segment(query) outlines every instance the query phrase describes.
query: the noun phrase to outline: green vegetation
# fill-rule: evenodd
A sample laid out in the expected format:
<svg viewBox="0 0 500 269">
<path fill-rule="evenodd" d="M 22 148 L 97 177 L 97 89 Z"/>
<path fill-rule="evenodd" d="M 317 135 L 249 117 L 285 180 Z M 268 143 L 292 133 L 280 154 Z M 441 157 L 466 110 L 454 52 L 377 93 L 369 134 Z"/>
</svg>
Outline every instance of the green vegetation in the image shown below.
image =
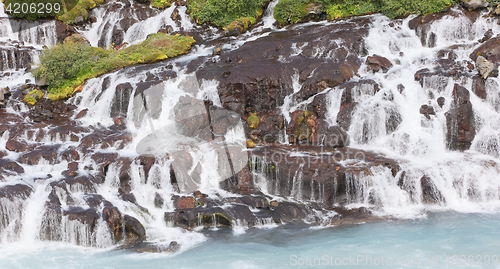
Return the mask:
<svg viewBox="0 0 500 269">
<path fill-rule="evenodd" d="M 57 17 L 56 18 L 67 24 L 74 24 L 80 15 L 82 20 L 87 20 L 88 16 L 88 11 L 93 8 L 94 8 L 99 4 L 105 3 L 104 2 L 104 0 L 78 0 L 78 2 L 75 7 L 61 15 Z"/>
<path fill-rule="evenodd" d="M 30 0 L 2 0 L 8 13 L 14 17 L 32 20 L 43 18 L 55 18 L 67 24 L 73 24 L 79 20 L 86 20 L 88 17 L 88 11 L 96 6 L 96 5 L 104 3 L 104 0 Z M 23 8 L 16 9 L 16 3 L 23 5 L 27 4 L 26 8 L 23 11 Z"/>
<path fill-rule="evenodd" d="M 256 129 L 260 123 L 260 121 L 256 113 L 251 113 L 249 117 L 247 119 L 247 123 L 250 129 Z"/>
<path fill-rule="evenodd" d="M 151 3 L 153 7 L 161 9 L 164 9 L 170 7 L 172 4 L 173 0 L 153 0 Z"/>
<path fill-rule="evenodd" d="M 443 9 L 459 2 L 459 0 L 421 0 L 417 1 L 413 0 L 280 0 L 274 10 L 274 17 L 280 25 L 291 24 L 299 22 L 309 13 L 308 6 L 313 5 L 317 5 L 321 6 L 322 11 L 327 14 L 328 19 L 334 19 L 352 16 L 368 14 L 380 12 L 390 18 L 406 17 L 411 14 L 428 14 L 438 12 Z M 489 0 L 489 2 L 497 1 L 499 0 Z"/>
<path fill-rule="evenodd" d="M 30 92 L 24 97 L 23 101 L 30 105 L 33 105 L 44 96 L 44 93 L 41 91 L 37 89 L 35 89 Z"/>
<path fill-rule="evenodd" d="M 306 8 L 309 2 L 313 2 L 309 0 L 280 0 L 276 6 L 275 6 L 273 15 L 277 22 L 281 25 L 287 24 L 288 23 L 293 24 L 298 22 L 308 14 Z"/>
<path fill-rule="evenodd" d="M 93 78 L 106 73 L 114 71 L 129 65 L 144 63 L 150 63 L 173 57 L 187 52 L 195 42 L 192 37 L 176 35 L 172 36 L 165 34 L 159 33 L 150 35 L 148 39 L 142 43 L 119 50 L 110 49 L 106 50 L 100 48 L 92 47 L 84 43 L 76 42 L 68 42 L 64 44 L 59 44 L 45 49 L 40 57 L 40 65 L 32 72 L 35 78 L 44 78 L 48 85 L 48 97 L 53 100 L 56 100 L 68 98 L 75 90 L 79 86 L 83 84 L 87 79 Z"/>
<path fill-rule="evenodd" d="M 382 4 L 381 12 L 385 15 L 390 18 L 405 17 L 411 14 L 424 14 L 424 15 L 441 11 L 443 8 L 448 7 L 455 3 L 460 2 L 455 0 L 423 0 L 419 1 L 409 0 L 381 0 Z"/>
<path fill-rule="evenodd" d="M 240 18 L 234 21 L 226 27 L 225 28 L 226 31 L 231 32 L 237 30 L 241 33 L 245 32 L 252 24 L 255 24 L 256 20 L 256 19 L 252 17 L 248 17 L 246 18 Z"/>
<path fill-rule="evenodd" d="M 262 14 L 262 10 L 265 4 L 269 3 L 269 0 L 187 0 L 187 6 L 192 18 L 199 24 L 204 24 L 206 23 L 225 28 L 237 20 L 244 18 L 250 22 L 255 23 L 256 19 Z"/>
</svg>

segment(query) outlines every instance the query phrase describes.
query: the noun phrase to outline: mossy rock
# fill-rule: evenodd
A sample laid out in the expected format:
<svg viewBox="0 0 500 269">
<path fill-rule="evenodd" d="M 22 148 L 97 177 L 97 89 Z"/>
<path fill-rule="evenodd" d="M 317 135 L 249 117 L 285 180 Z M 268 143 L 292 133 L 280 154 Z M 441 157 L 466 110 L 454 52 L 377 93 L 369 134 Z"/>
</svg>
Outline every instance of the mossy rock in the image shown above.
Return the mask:
<svg viewBox="0 0 500 269">
<path fill-rule="evenodd" d="M 256 129 L 260 123 L 260 122 L 259 118 L 258 118 L 256 113 L 251 113 L 249 117 L 247 119 L 247 123 L 250 129 Z"/>
<path fill-rule="evenodd" d="M 172 4 L 173 0 L 153 0 L 151 3 L 152 7 L 156 8 L 163 9 L 170 7 Z"/>
<path fill-rule="evenodd" d="M 26 103 L 30 105 L 35 105 L 37 101 L 41 99 L 44 95 L 44 93 L 38 89 L 34 89 L 25 96 L 23 100 Z"/>
<path fill-rule="evenodd" d="M 290 126 L 291 129 L 288 130 L 289 135 L 291 135 L 291 142 L 313 141 L 313 138 L 315 134 L 317 126 L 317 118 L 310 110 L 302 111 L 298 110 L 300 111 L 295 111 L 292 115 L 292 120 Z"/>
<path fill-rule="evenodd" d="M 246 143 L 247 148 L 254 148 L 256 146 L 255 142 L 254 142 L 251 140 L 247 140 Z"/>
<path fill-rule="evenodd" d="M 236 36 L 243 33 L 247 31 L 250 26 L 256 22 L 256 19 L 252 17 L 246 17 L 244 18 L 240 18 L 234 21 L 226 27 L 224 28 L 226 37 L 227 36 Z"/>
</svg>

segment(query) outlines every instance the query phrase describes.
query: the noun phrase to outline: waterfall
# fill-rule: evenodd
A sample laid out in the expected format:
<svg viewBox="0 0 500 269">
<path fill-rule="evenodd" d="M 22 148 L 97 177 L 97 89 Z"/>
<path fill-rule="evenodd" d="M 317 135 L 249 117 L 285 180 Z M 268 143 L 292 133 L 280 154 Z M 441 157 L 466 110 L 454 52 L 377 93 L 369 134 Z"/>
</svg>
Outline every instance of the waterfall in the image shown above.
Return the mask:
<svg viewBox="0 0 500 269">
<path fill-rule="evenodd" d="M 107 248 L 119 242 L 126 242 L 132 228 L 146 241 L 162 245 L 177 241 L 185 251 L 207 239 L 201 232 L 205 227 L 217 230 L 226 225 L 238 236 L 252 227 L 264 229 L 277 227 L 282 221 L 274 212 L 300 212 L 290 220 L 329 226 L 338 214 L 335 209 L 368 207 L 380 216 L 415 218 L 427 210 L 453 210 L 463 212 L 497 212 L 500 207 L 500 130 L 500 109 L 499 78 L 489 76 L 484 82 L 485 99 L 473 93 L 475 71 L 463 71 L 465 75 L 458 78 L 440 74 L 437 58 L 466 63 L 477 42 L 488 29 L 500 35 L 500 27 L 492 17 L 480 16 L 473 22 L 458 9 L 452 9 L 457 14 L 434 21 L 427 29 L 411 29 L 410 24 L 415 17 L 391 20 L 380 14 L 365 16 L 369 30 L 363 44 L 350 47 L 337 40 L 330 40 L 331 47 L 315 45 L 315 40 L 291 42 L 287 48 L 275 47 L 261 53 L 284 66 L 303 58 L 320 59 L 336 67 L 338 54 L 360 56 L 360 68 L 347 80 L 334 85 L 306 84 L 322 62 L 305 75 L 294 69 L 286 75 L 291 89 L 281 96 L 280 106 L 257 111 L 271 110 L 284 120 L 275 145 L 258 144 L 253 150 L 246 147 L 248 127 L 243 119 L 252 112 L 245 102 L 239 114 L 229 109 L 221 96 L 222 80 L 197 77 L 197 71 L 225 61 L 233 63 L 235 70 L 246 62 L 212 54 L 215 43 L 222 42 L 223 53 L 231 52 L 276 33 L 271 43 L 284 38 L 286 30 L 300 30 L 305 36 L 311 28 L 347 27 L 350 21 L 312 22 L 281 29 L 275 28 L 272 12 L 278 1 L 271 0 L 260 22 L 248 32 L 238 37 L 223 37 L 215 28 L 196 26 L 186 12 L 186 7 L 175 4 L 163 11 L 131 0 L 102 4 L 89 12 L 97 21 L 76 28 L 94 46 L 106 48 L 124 43 L 136 44 L 162 29 L 174 31 L 200 31 L 204 42 L 193 47 L 189 54 L 155 64 L 131 66 L 88 80 L 81 91 L 64 104 L 76 107 L 74 114 L 63 127 L 40 124 L 21 132 L 9 124 L 0 139 L 1 164 L 12 162 L 10 169 L 24 170 L 0 175 L 0 243 L 54 241 L 88 247 Z M 22 84 L 32 76 L 23 70 L 36 61 L 43 46 L 51 46 L 60 41 L 56 33 L 59 23 L 53 20 L 27 21 L 7 18 L 0 6 L 0 69 L 2 86 Z M 288 145 L 287 124 L 291 124 L 293 111 L 308 110 L 320 96 L 325 102 L 324 118 L 328 128 L 341 126 L 339 119 L 347 105 L 351 105 L 350 121 L 345 130 L 349 136 L 350 148 L 297 147 Z M 455 85 L 464 86 L 469 94 L 476 131 L 469 149 L 463 152 L 451 151 L 447 142 L 447 112 L 452 109 Z M 374 72 L 366 62 L 368 55 L 381 55 L 394 64 L 386 72 Z M 9 139 L 27 144 L 24 152 L 7 151 Z M 180 223 L 170 217 L 178 213 L 192 216 L 194 223 Z M 418 81 L 414 75 L 425 68 L 433 73 Z M 245 185 L 251 187 L 233 192 L 226 185 Z M 272 57 L 279 50 L 290 50 L 289 57 Z M 179 209 L 178 202 L 183 197 L 194 203 Z M 231 210 L 244 204 L 246 212 Z M 115 217 L 123 222 L 111 229 Z M 424 105 L 434 113 L 421 113 Z M 31 121 L 23 119 L 19 123 L 29 125 Z M 348 157 L 333 160 L 337 154 Z M 359 47 L 367 51 L 362 53 L 355 52 Z M 225 72 L 214 77 L 225 77 Z"/>
</svg>

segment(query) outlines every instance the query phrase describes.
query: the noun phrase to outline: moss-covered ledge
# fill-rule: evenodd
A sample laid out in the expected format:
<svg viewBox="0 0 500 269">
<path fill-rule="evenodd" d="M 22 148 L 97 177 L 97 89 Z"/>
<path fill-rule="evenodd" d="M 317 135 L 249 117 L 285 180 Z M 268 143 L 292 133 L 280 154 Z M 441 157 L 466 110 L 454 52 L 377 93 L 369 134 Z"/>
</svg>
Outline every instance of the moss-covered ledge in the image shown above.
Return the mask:
<svg viewBox="0 0 500 269">
<path fill-rule="evenodd" d="M 210 24 L 224 29 L 227 34 L 235 34 L 245 32 L 251 25 L 256 23 L 257 19 L 263 14 L 263 9 L 271 0 L 187 0 L 186 3 L 189 15 L 199 24 Z"/>
<path fill-rule="evenodd" d="M 151 35 L 142 43 L 119 50 L 97 48 L 81 42 L 68 42 L 64 44 L 58 44 L 52 47 L 45 49 L 40 57 L 40 65 L 32 71 L 35 78 L 44 80 L 48 86 L 48 97 L 53 100 L 58 100 L 65 99 L 71 96 L 79 86 L 83 85 L 86 80 L 99 76 L 103 74 L 115 71 L 130 65 L 151 63 L 174 57 L 178 55 L 187 53 L 191 47 L 195 42 L 193 38 L 188 36 L 174 35 L 176 36 L 160 33 Z"/>
<path fill-rule="evenodd" d="M 305 21 L 311 18 L 311 14 L 317 14 L 326 15 L 327 19 L 331 20 L 353 16 L 363 15 L 377 13 L 382 13 L 390 18 L 402 18 L 412 14 L 423 15 L 439 12 L 448 7 L 461 2 L 461 0 L 421 0 L 417 1 L 413 0 L 280 0 L 274 10 L 274 17 L 279 25 L 283 26 L 287 24 L 292 24 Z M 498 5 L 499 0 L 482 0 L 491 5 Z"/>
</svg>

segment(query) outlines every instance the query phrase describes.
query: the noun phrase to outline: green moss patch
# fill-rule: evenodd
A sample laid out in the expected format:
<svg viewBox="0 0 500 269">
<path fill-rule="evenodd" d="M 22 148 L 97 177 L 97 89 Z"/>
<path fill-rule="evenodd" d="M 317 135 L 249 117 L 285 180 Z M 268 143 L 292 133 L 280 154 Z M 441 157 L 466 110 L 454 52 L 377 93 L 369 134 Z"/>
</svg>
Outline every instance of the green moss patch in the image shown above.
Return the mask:
<svg viewBox="0 0 500 269">
<path fill-rule="evenodd" d="M 173 0 L 153 0 L 151 3 L 152 6 L 156 8 L 163 9 L 170 7 L 172 4 Z"/>
<path fill-rule="evenodd" d="M 256 129 L 260 123 L 260 121 L 256 113 L 251 113 L 251 114 L 247 119 L 247 123 L 250 129 Z"/>
<path fill-rule="evenodd" d="M 81 16 L 82 20 L 87 20 L 88 16 L 88 11 L 93 8 L 94 8 L 99 4 L 105 3 L 104 2 L 104 0 L 78 0 L 78 2 L 76 6 L 69 11 L 60 16 L 56 18 L 67 24 L 74 24 L 77 17 Z"/>
<path fill-rule="evenodd" d="M 244 18 L 254 23 L 262 13 L 262 9 L 270 0 L 187 0 L 186 4 L 187 4 L 188 11 L 193 19 L 200 24 L 212 24 L 218 27 L 225 28 L 237 20 Z"/>
<path fill-rule="evenodd" d="M 24 98 L 23 101 L 30 105 L 33 105 L 44 96 L 44 93 L 41 91 L 37 89 L 30 91 Z"/>
<path fill-rule="evenodd" d="M 322 11 L 326 13 L 328 19 L 335 19 L 380 12 L 390 18 L 394 18 L 405 17 L 412 14 L 422 15 L 439 12 L 443 9 L 461 1 L 458 0 L 421 0 L 417 1 L 413 0 L 280 0 L 274 10 L 274 17 L 280 25 L 291 24 L 299 22 L 305 18 L 308 14 L 307 6 L 311 4 L 318 4 L 322 6 Z"/>
<path fill-rule="evenodd" d="M 145 63 L 151 63 L 176 56 L 187 52 L 195 42 L 192 37 L 176 35 L 172 36 L 167 34 L 160 33 L 149 36 L 147 40 L 140 44 L 134 45 L 118 51 L 111 49 L 105 50 L 101 48 L 92 47 L 83 43 L 75 42 L 69 42 L 65 44 L 58 44 L 50 48 L 45 49 L 40 57 L 40 65 L 32 71 L 35 78 L 40 78 L 45 77 L 48 84 L 49 98 L 53 100 L 58 100 L 68 98 L 75 90 L 78 86 L 82 84 L 88 79 L 96 77 L 100 75 L 114 71 L 129 65 Z"/>
</svg>

